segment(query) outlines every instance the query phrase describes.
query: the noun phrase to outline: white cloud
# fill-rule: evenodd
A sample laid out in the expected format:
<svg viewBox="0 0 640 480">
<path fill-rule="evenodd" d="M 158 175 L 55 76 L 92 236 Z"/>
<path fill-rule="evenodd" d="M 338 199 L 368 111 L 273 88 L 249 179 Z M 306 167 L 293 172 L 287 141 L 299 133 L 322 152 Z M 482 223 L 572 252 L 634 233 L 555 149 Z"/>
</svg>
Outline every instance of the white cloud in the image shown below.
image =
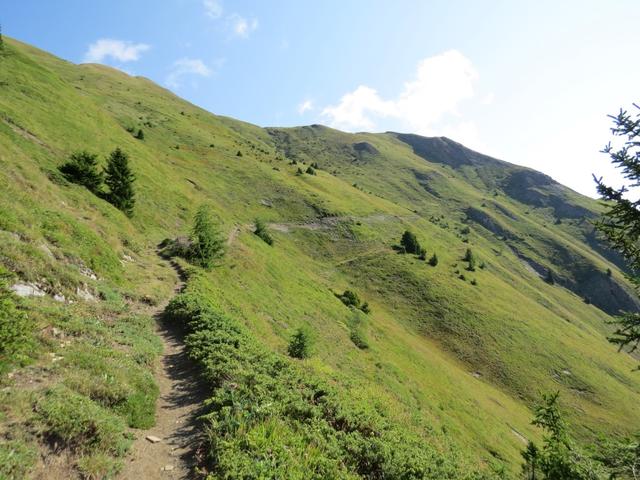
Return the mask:
<svg viewBox="0 0 640 480">
<path fill-rule="evenodd" d="M 231 23 L 231 28 L 234 35 L 239 37 L 246 38 L 254 31 L 258 28 L 258 20 L 255 18 L 251 19 L 247 19 L 235 13 L 227 17 Z"/>
<path fill-rule="evenodd" d="M 179 88 L 183 77 L 185 76 L 194 75 L 205 77 L 211 76 L 212 71 L 202 60 L 198 59 L 182 58 L 173 63 L 172 69 L 166 79 L 166 84 L 172 88 Z"/>
<path fill-rule="evenodd" d="M 223 8 L 221 2 L 217 0 L 203 0 L 203 4 L 205 11 L 206 15 L 213 19 L 217 19 L 221 17 L 223 13 Z"/>
<path fill-rule="evenodd" d="M 313 100 L 309 99 L 306 99 L 298 105 L 297 110 L 300 115 L 303 115 L 305 112 L 310 111 L 314 109 L 314 104 Z"/>
<path fill-rule="evenodd" d="M 118 61 L 123 62 L 137 61 L 140 57 L 142 53 L 150 49 L 149 45 L 141 43 L 137 43 L 112 39 L 100 39 L 90 45 L 84 57 L 84 61 L 88 63 L 102 63 L 107 58 L 111 58 Z"/>
<path fill-rule="evenodd" d="M 472 122 L 461 122 L 458 107 L 460 103 L 474 96 L 474 84 L 478 76 L 470 60 L 455 49 L 423 60 L 417 65 L 414 79 L 405 83 L 402 90 L 394 99 L 383 99 L 375 89 L 361 84 L 353 91 L 344 95 L 337 104 L 324 108 L 321 114 L 331 126 L 351 131 L 361 129 L 371 130 L 377 128 L 377 122 L 383 119 L 391 120 L 412 132 L 427 135 L 459 134 L 454 138 L 467 137 L 474 137 L 472 143 L 477 143 L 477 130 Z"/>
</svg>

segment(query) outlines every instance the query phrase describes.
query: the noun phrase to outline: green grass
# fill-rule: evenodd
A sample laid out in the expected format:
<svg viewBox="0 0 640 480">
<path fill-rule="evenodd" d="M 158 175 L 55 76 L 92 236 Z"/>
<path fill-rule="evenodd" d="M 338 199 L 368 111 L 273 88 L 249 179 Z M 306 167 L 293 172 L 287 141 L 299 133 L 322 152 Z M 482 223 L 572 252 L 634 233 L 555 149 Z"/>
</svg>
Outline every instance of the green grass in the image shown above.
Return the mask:
<svg viewBox="0 0 640 480">
<path fill-rule="evenodd" d="M 201 110 L 143 78 L 98 65 L 74 65 L 8 38 L 7 55 L 0 58 L 0 264 L 22 281 L 41 283 L 48 296 L 14 302 L 30 323 L 27 357 L 9 362 L 20 374 L 45 377 L 47 384 L 18 396 L 22 384 L 1 377 L 10 390 L 0 423 L 0 438 L 12 440 L 20 429 L 28 433 L 21 441 L 30 449 L 42 449 L 42 440 L 29 424 L 63 436 L 77 449 L 76 468 L 83 472 L 114 472 L 121 458 L 121 448 L 78 434 L 87 425 L 63 425 L 56 415 L 67 397 L 85 411 L 106 417 L 113 429 L 150 426 L 157 391 L 150 377 L 160 349 L 146 309 L 171 297 L 177 275 L 154 253 L 160 241 L 188 234 L 198 205 L 210 205 L 225 235 L 239 228 L 224 260 L 203 277 L 201 296 L 245 335 L 265 359 L 285 357 L 290 336 L 300 327 L 310 330 L 315 340 L 312 358 L 304 361 L 304 374 L 333 387 L 336 397 L 369 411 L 385 411 L 384 423 L 423 438 L 426 452 L 458 452 L 460 464 L 490 472 L 504 467 L 509 478 L 519 471 L 524 438 L 537 439 L 541 434 L 530 425 L 531 407 L 542 391 L 559 390 L 574 435 L 586 444 L 599 435 L 629 435 L 640 422 L 640 377 L 631 371 L 638 362 L 606 342 L 609 300 L 605 295 L 586 306 L 583 296 L 630 290 L 616 257 L 594 243 L 590 221 L 575 217 L 574 211 L 599 212 L 599 204 L 558 185 L 541 183 L 514 193 L 507 181 L 518 174 L 539 178 L 514 166 L 484 159 L 482 165 L 453 167 L 444 160 L 458 155 L 456 148 L 436 142 L 425 155 L 394 134 L 349 134 L 319 126 L 290 129 L 264 129 Z M 309 432 L 281 416 L 246 424 L 244 445 L 235 435 L 220 463 L 250 470 L 246 451 L 260 452 L 263 468 L 284 468 L 279 474 L 294 478 L 310 468 L 322 469 L 318 445 L 309 441 Z M 99 155 L 101 165 L 116 146 L 128 153 L 137 179 L 135 212 L 132 220 L 82 187 L 68 183 L 56 170 L 73 152 L 86 149 Z M 429 257 L 437 253 L 438 266 L 391 250 L 406 229 L 414 231 Z M 356 316 L 333 293 L 353 290 L 371 306 L 371 314 Z M 273 240 L 272 247 L 252 233 L 255 218 L 263 219 Z M 531 264 L 552 269 L 558 281 L 550 286 L 532 270 Z M 467 272 L 462 258 L 469 247 L 477 258 L 476 272 Z M 295 175 L 316 161 L 316 175 Z M 144 141 L 135 139 L 127 129 L 144 129 Z M 45 405 L 48 413 L 33 417 L 33 405 Z M 77 291 L 90 291 L 98 300 L 83 301 Z M 54 302 L 52 294 L 62 294 L 74 304 Z M 361 154 L 353 146 L 364 141 L 372 146 Z M 52 326 L 64 333 L 64 339 L 51 336 Z M 63 358 L 53 364 L 50 352 Z"/>
</svg>

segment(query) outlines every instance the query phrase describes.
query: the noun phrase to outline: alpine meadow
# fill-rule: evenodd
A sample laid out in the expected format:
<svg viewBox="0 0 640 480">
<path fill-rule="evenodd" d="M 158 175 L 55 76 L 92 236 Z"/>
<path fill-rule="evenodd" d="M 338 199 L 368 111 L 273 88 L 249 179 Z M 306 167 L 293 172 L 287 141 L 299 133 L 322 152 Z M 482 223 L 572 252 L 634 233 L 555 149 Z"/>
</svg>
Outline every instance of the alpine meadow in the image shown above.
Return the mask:
<svg viewBox="0 0 640 480">
<path fill-rule="evenodd" d="M 629 216 L 606 217 L 619 195 L 601 185 L 606 202 L 583 196 L 542 173 L 479 153 L 449 138 L 408 133 L 350 133 L 318 124 L 283 128 L 263 127 L 206 111 L 144 77 L 96 63 L 75 64 L 4 35 L 0 53 L 0 479 L 98 479 L 189 478 L 228 479 L 636 479 L 640 470 L 640 356 L 616 339 L 625 332 L 621 314 L 636 334 L 640 303 L 634 278 L 639 230 L 624 229 Z M 640 135 L 633 109 L 621 135 Z"/>
</svg>

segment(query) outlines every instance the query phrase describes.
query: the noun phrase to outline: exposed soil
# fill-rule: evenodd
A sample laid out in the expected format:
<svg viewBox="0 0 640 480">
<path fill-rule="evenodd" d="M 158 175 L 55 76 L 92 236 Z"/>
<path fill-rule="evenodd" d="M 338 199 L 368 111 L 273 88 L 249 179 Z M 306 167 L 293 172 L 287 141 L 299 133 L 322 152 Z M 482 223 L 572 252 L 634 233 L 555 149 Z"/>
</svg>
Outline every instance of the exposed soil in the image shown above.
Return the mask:
<svg viewBox="0 0 640 480">
<path fill-rule="evenodd" d="M 183 341 L 183 331 L 177 326 L 172 324 L 162 315 L 166 305 L 161 305 L 156 314 L 158 334 L 163 341 L 164 347 L 160 367 L 155 377 L 160 390 L 160 396 L 156 409 L 156 425 L 148 430 L 135 432 L 136 438 L 119 478 L 123 480 L 162 479 L 181 479 L 194 478 L 198 448 L 202 442 L 202 429 L 198 428 L 198 419 L 207 391 L 198 381 L 199 373 L 195 364 L 188 358 Z M 183 282 L 182 278 L 176 288 L 177 293 L 183 288 Z M 147 440 L 149 436 L 161 439 L 157 443 Z M 179 266 L 172 262 L 172 266 L 182 276 Z"/>
</svg>

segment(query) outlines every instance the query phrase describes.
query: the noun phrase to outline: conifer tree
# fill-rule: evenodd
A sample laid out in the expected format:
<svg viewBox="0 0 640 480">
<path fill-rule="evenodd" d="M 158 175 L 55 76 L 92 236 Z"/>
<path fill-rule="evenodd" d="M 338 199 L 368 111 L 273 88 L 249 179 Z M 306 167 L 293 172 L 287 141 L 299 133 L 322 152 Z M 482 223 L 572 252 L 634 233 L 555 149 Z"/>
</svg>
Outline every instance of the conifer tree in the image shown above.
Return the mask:
<svg viewBox="0 0 640 480">
<path fill-rule="evenodd" d="M 606 201 L 606 211 L 595 226 L 614 249 L 622 253 L 628 263 L 629 268 L 633 273 L 630 278 L 637 290 L 640 290 L 640 244 L 638 240 L 640 233 L 640 200 L 637 195 L 637 189 L 640 184 L 640 106 L 635 104 L 635 115 L 621 109 L 617 115 L 609 117 L 613 120 L 612 134 L 623 141 L 618 149 L 609 144 L 601 151 L 608 155 L 613 165 L 620 170 L 621 176 L 627 180 L 627 184 L 617 188 L 605 184 L 602 177 L 594 177 L 599 195 Z M 640 344 L 640 313 L 630 312 L 617 317 L 615 321 L 617 327 L 610 341 L 618 345 L 621 349 L 627 347 L 631 351 L 636 350 Z"/>
<path fill-rule="evenodd" d="M 404 248 L 407 253 L 411 253 L 419 255 L 421 251 L 421 247 L 414 233 L 408 230 L 403 233 L 400 243 Z"/>
<path fill-rule="evenodd" d="M 194 222 L 191 234 L 191 248 L 189 254 L 189 259 L 194 263 L 204 268 L 209 269 L 213 267 L 216 260 L 220 258 L 224 255 L 224 241 L 218 229 L 217 228 L 209 207 L 205 205 L 201 205 L 198 209 L 194 217 Z"/>
<path fill-rule="evenodd" d="M 438 265 L 438 259 L 436 253 L 434 253 L 432 257 L 430 259 L 428 263 L 432 266 L 434 266 L 434 267 Z"/>
<path fill-rule="evenodd" d="M 129 166 L 129 159 L 127 154 L 123 152 L 120 148 L 116 148 L 109 156 L 107 166 L 105 170 L 105 184 L 109 187 L 109 191 L 106 196 L 107 200 L 130 217 L 133 215 L 133 210 L 135 202 L 135 196 L 133 186 L 135 178 Z"/>
<path fill-rule="evenodd" d="M 72 153 L 68 162 L 59 167 L 60 172 L 70 181 L 84 186 L 95 194 L 99 194 L 103 180 L 103 173 L 98 170 L 98 166 L 97 155 L 83 151 Z"/>
</svg>

